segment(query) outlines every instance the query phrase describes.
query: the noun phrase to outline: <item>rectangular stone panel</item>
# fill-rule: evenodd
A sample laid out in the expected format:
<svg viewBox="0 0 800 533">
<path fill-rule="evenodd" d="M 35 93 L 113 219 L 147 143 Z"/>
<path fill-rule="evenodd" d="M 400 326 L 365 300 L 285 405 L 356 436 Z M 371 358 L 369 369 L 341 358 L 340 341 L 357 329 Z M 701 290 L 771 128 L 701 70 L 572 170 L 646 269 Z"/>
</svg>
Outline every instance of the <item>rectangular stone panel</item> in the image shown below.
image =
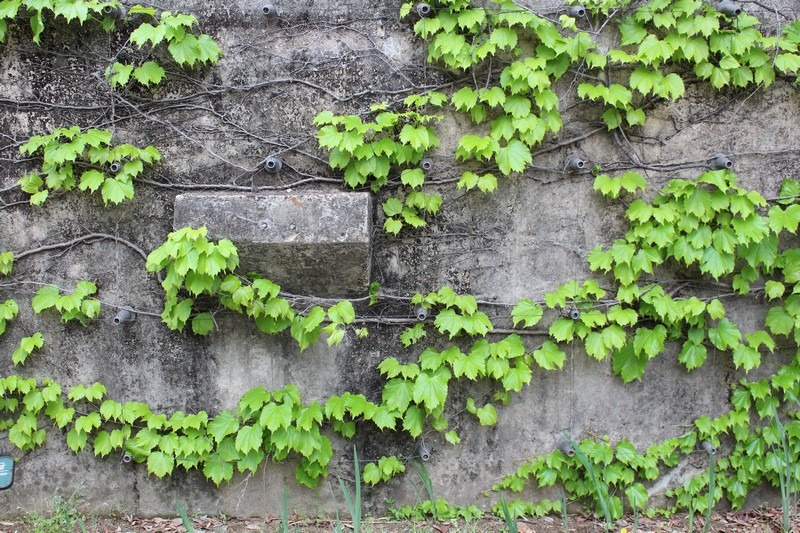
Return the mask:
<svg viewBox="0 0 800 533">
<path fill-rule="evenodd" d="M 242 194 L 218 193 L 189 193 L 176 196 L 174 207 L 174 228 L 206 226 L 210 240 L 229 239 L 238 247 L 240 258 L 240 271 L 258 273 L 281 285 L 284 290 L 294 293 L 330 297 L 363 296 L 368 290 L 371 260 L 371 198 L 369 193 Z"/>
</svg>

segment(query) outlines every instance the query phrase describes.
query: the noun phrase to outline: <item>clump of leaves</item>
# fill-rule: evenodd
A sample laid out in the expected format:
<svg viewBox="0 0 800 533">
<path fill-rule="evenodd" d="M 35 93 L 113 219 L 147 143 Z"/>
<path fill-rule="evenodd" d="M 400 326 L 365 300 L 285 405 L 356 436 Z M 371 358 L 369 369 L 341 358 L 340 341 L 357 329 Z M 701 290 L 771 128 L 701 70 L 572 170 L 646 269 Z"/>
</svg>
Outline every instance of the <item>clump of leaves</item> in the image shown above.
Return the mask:
<svg viewBox="0 0 800 533">
<path fill-rule="evenodd" d="M 203 227 L 196 229 L 185 227 L 170 233 L 166 242 L 149 254 L 146 265 L 148 272 L 166 272 L 162 285 L 166 293 L 166 299 L 162 319 L 170 329 L 181 331 L 190 320 L 193 333 L 204 336 L 214 330 L 216 322 L 211 311 L 197 311 L 196 300 L 200 298 L 215 298 L 225 309 L 250 316 L 262 332 L 273 334 L 289 329 L 302 350 L 317 342 L 322 332 L 328 333 L 328 345 L 338 344 L 345 338 L 345 328 L 355 320 L 355 312 L 351 302 L 344 300 L 326 310 L 319 306 L 313 306 L 305 315 L 295 312 L 288 300 L 279 296 L 280 286 L 265 278 L 254 274 L 244 278 L 233 273 L 239 264 L 238 250 L 231 241 L 224 239 L 214 242 L 207 239 L 207 229 Z M 366 336 L 367 331 L 362 328 L 355 331 L 358 337 Z"/>
<path fill-rule="evenodd" d="M 69 128 L 60 128 L 47 135 L 34 136 L 19 148 L 22 153 L 28 155 L 41 155 L 42 165 L 39 171 L 30 173 L 19 180 L 19 187 L 31 196 L 30 201 L 31 205 L 42 205 L 52 191 L 71 190 L 76 187 L 81 191 L 100 192 L 105 204 L 117 204 L 134 197 L 133 180 L 142 173 L 146 164 L 153 164 L 161 159 L 160 151 L 150 145 L 141 149 L 129 144 L 112 145 L 112 133 L 108 130 L 90 129 L 83 131 L 77 125 Z"/>
<path fill-rule="evenodd" d="M 62 294 L 62 290 L 53 285 L 47 285 L 38 290 L 32 301 L 33 310 L 38 314 L 47 309 L 55 309 L 61 316 L 61 322 L 66 323 L 75 319 L 85 326 L 91 320 L 99 316 L 101 305 L 100 301 L 90 297 L 98 291 L 94 283 L 87 281 L 79 281 L 71 294 Z"/>
</svg>

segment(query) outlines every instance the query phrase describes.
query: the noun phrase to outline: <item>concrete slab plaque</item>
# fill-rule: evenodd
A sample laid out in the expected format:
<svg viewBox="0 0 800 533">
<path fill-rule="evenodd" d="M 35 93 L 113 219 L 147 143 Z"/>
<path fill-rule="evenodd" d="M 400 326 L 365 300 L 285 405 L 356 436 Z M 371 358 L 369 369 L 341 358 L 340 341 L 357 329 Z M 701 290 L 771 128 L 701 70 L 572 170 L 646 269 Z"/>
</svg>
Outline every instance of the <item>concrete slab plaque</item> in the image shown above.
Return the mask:
<svg viewBox="0 0 800 533">
<path fill-rule="evenodd" d="M 257 272 L 281 285 L 284 290 L 294 293 L 331 297 L 358 296 L 368 292 L 371 260 L 371 198 L 369 193 L 242 194 L 219 193 L 192 193 L 177 195 L 174 206 L 174 228 L 207 226 L 209 240 L 229 239 L 238 247 L 240 258 L 240 271 Z"/>
</svg>

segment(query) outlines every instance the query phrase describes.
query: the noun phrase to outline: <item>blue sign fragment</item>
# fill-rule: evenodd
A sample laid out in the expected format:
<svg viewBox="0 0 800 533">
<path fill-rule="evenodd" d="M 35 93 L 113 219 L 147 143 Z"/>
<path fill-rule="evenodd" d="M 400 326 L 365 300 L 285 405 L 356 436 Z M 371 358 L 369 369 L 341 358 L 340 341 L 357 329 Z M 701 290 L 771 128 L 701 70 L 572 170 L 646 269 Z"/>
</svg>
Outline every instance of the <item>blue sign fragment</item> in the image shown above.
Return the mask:
<svg viewBox="0 0 800 533">
<path fill-rule="evenodd" d="M 13 458 L 9 456 L 0 456 L 0 490 L 8 489 L 13 484 L 14 476 L 14 466 L 15 466 Z"/>
</svg>

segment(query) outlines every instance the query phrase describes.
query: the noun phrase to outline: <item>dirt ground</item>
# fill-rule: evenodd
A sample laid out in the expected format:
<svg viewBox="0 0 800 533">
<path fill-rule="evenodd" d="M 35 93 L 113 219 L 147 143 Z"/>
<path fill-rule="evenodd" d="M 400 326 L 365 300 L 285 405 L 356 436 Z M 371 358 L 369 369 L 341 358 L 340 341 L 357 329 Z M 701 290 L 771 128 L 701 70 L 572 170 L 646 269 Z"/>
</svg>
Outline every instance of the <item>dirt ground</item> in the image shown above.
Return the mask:
<svg viewBox="0 0 800 533">
<path fill-rule="evenodd" d="M 112 518 L 96 518 L 81 516 L 34 517 L 20 522 L 0 521 L 0 532 L 31 532 L 44 533 L 69 531 L 102 533 L 153 532 L 175 533 L 187 531 L 181 518 L 141 518 L 134 516 L 123 516 Z M 477 521 L 417 522 L 364 518 L 359 531 L 365 533 L 483 533 L 508 531 L 504 521 L 489 517 Z M 712 514 L 710 532 L 753 533 L 781 533 L 782 513 L 780 508 L 769 508 Z M 191 518 L 191 525 L 195 532 L 218 533 L 283 532 L 285 527 L 280 518 L 237 519 L 201 516 Z M 604 531 L 602 520 L 586 515 L 569 515 L 565 526 L 561 517 L 548 517 L 518 520 L 517 525 L 519 533 L 588 533 Z M 613 532 L 620 533 L 702 532 L 704 528 L 703 517 L 696 517 L 691 525 L 686 516 L 656 519 L 640 518 L 637 525 L 631 516 L 614 523 Z M 288 517 L 288 532 L 320 533 L 336 531 L 334 522 L 319 520 L 303 520 L 296 517 Z M 796 508 L 791 533 L 800 533 L 800 520 Z M 342 521 L 342 531 L 354 532 L 353 523 Z"/>
</svg>

